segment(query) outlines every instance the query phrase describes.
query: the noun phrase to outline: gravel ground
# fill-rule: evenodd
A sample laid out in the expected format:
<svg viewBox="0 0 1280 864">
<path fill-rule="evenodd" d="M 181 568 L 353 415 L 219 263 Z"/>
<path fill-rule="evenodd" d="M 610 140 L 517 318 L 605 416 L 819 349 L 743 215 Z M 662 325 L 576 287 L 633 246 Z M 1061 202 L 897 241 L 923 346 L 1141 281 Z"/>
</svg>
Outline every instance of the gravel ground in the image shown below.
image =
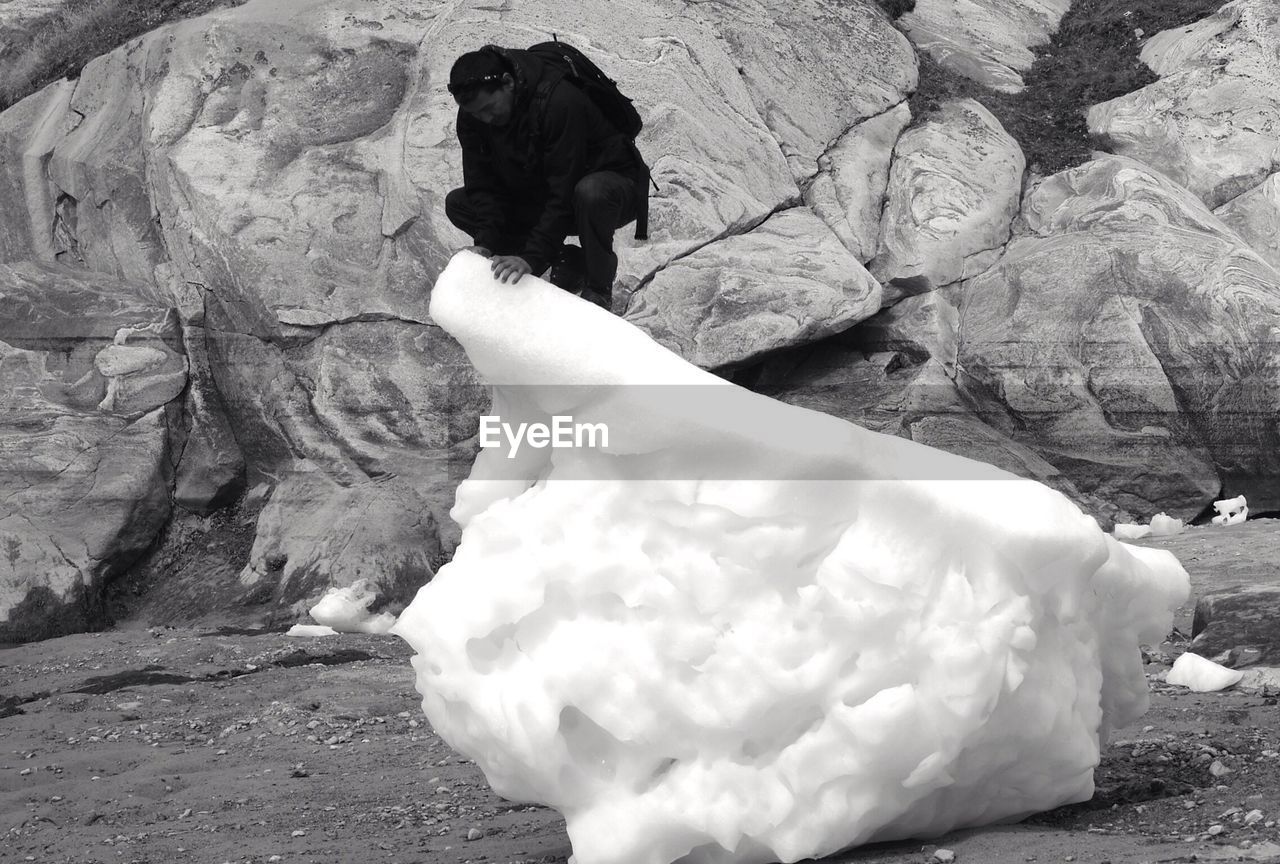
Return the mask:
<svg viewBox="0 0 1280 864">
<path fill-rule="evenodd" d="M 250 631 L 134 627 L 72 636 L 0 650 L 0 861 L 175 864 L 292 862 L 562 862 L 572 850 L 555 811 L 503 801 L 491 792 L 475 765 L 454 753 L 432 733 L 420 711 L 407 646 L 396 637 L 355 635 L 306 640 Z M 962 832 L 938 839 L 865 847 L 829 860 L 845 862 L 1048 862 L 1280 861 L 1280 714 L 1275 691 L 1194 694 L 1159 681 L 1189 636 L 1191 604 L 1181 610 L 1173 639 L 1147 653 L 1153 708 L 1137 726 L 1119 730 L 1102 758 L 1094 800 L 1033 817 L 1021 824 Z M 1201 529 L 1151 544 L 1175 548 L 1191 572 L 1197 594 L 1223 584 L 1280 580 L 1274 558 L 1280 523 L 1268 520 L 1227 529 Z"/>
</svg>

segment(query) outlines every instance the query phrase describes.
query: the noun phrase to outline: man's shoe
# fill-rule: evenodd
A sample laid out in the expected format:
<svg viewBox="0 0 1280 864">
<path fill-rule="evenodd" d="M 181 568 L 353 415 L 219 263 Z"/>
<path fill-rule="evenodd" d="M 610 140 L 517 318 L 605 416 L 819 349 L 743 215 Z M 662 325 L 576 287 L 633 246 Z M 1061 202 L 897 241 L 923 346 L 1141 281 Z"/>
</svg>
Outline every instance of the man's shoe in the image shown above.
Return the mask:
<svg viewBox="0 0 1280 864">
<path fill-rule="evenodd" d="M 604 293 L 590 288 L 584 288 L 580 296 L 584 299 L 608 311 L 612 312 L 612 300 L 610 295 Z"/>
</svg>

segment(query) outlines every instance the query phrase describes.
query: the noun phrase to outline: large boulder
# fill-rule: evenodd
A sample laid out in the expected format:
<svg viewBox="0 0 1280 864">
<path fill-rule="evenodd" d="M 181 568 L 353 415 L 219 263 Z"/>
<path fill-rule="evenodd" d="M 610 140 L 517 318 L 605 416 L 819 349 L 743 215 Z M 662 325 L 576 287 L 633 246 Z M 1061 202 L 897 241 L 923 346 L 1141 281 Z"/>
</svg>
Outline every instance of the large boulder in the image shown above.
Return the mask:
<svg viewBox="0 0 1280 864">
<path fill-rule="evenodd" d="M 1280 667 L 1280 584 L 1267 584 L 1238 585 L 1205 594 L 1198 599 L 1195 609 L 1190 650 L 1235 668 L 1257 665 Z"/>
<path fill-rule="evenodd" d="M 1280 269 L 1280 174 L 1273 174 L 1266 181 L 1222 205 L 1214 211 L 1227 225 L 1238 233 L 1254 250 L 1274 267 Z"/>
<path fill-rule="evenodd" d="M 903 300 L 837 336 L 814 345 L 773 356 L 763 366 L 756 388 L 783 401 L 836 416 L 882 433 L 911 438 L 915 425 L 926 418 L 957 412 L 969 416 L 954 387 L 956 310 L 941 292 L 930 292 Z"/>
<path fill-rule="evenodd" d="M 1142 58 L 1161 78 L 1147 87 L 1090 108 L 1088 116 L 1089 131 L 1104 137 L 1109 151 L 1138 159 L 1187 187 L 1213 209 L 1261 183 L 1280 163 L 1280 65 L 1275 60 L 1280 47 L 1280 12 L 1271 0 L 1235 0 L 1201 23 L 1158 34 L 1144 47 Z"/>
<path fill-rule="evenodd" d="M 295 617 L 305 615 L 308 608 L 332 586 L 348 587 L 362 582 L 376 593 L 376 612 L 388 607 L 395 615 L 441 564 L 441 544 L 428 505 L 411 486 L 392 477 L 347 485 L 339 484 L 324 474 L 303 469 L 275 485 L 259 519 L 257 533 L 248 562 L 238 578 L 243 590 L 242 602 L 289 608 Z"/>
<path fill-rule="evenodd" d="M 915 0 L 913 9 L 899 17 L 898 23 L 914 44 L 948 70 L 961 74 L 999 92 L 1016 93 L 1023 89 L 1024 83 L 1020 74 L 1031 67 L 1035 58 L 1031 48 L 1048 42 L 1070 5 L 1070 0 Z"/>
<path fill-rule="evenodd" d="M 68 107 L 76 85 L 63 79 L 31 95 L 0 114 L 0 222 L 0 261 L 15 261 L 32 258 L 53 262 L 65 246 L 66 229 L 59 230 L 56 214 L 61 190 L 47 177 L 46 166 L 55 147 L 80 121 Z M 63 263 L 77 263 L 73 255 Z"/>
<path fill-rule="evenodd" d="M 941 290 L 906 298 L 832 339 L 769 360 L 757 384 L 759 390 L 789 403 L 840 417 L 879 432 L 900 436 L 952 453 L 995 465 L 1016 475 L 1036 479 L 1067 494 L 1104 522 L 1115 517 L 1117 511 L 1110 503 L 1082 493 L 1064 474 L 1032 449 L 987 422 L 986 412 L 999 410 L 970 403 L 956 385 L 957 366 L 958 312 L 951 299 Z"/>
<path fill-rule="evenodd" d="M 805 190 L 804 203 L 828 225 L 850 252 L 863 264 L 874 258 L 878 250 L 882 208 L 895 144 L 911 118 L 909 106 L 904 102 L 855 126 L 837 140 L 818 160 L 819 172 Z"/>
<path fill-rule="evenodd" d="M 707 246 L 660 271 L 632 300 L 625 317 L 657 340 L 697 365 L 707 368 L 745 362 L 766 352 L 824 338 L 874 314 L 881 306 L 881 287 L 823 223 L 806 208 L 796 208 L 773 217 L 754 230 Z"/>
<path fill-rule="evenodd" d="M 690 12 L 702 30 L 723 41 L 762 122 L 775 137 L 797 180 L 812 177 L 816 161 L 829 144 L 854 126 L 902 102 L 917 86 L 917 61 L 909 43 L 872 2 L 862 1 L 833 3 L 811 0 L 787 2 L 767 1 L 732 4 L 708 3 L 681 8 L 682 17 Z"/>
<path fill-rule="evenodd" d="M 895 146 L 881 225 L 878 253 L 869 266 L 873 276 L 901 291 L 916 292 L 941 286 L 979 274 L 998 257 L 1009 237 L 1011 222 L 1018 210 L 1025 161 L 1021 148 L 987 109 L 970 98 L 946 102 L 937 113 L 901 135 Z"/>
<path fill-rule="evenodd" d="M 0 559 L 0 643 L 42 638 L 80 630 L 100 622 L 104 581 L 123 570 L 152 543 L 169 515 L 173 452 L 182 435 L 173 422 L 187 378 L 178 322 L 171 309 L 152 305 L 137 287 L 105 276 L 30 264 L 0 265 L 0 447 L 0 540 L 7 551 Z"/>
<path fill-rule="evenodd" d="M 984 415 L 1058 467 L 1081 489 L 1143 516 L 1162 510 L 1180 517 L 1196 516 L 1220 489 L 1243 494 L 1261 511 L 1280 505 L 1280 433 L 1274 420 L 1280 411 L 1280 381 L 1275 360 L 1280 340 L 1280 276 L 1191 194 L 1141 163 L 1108 156 L 1048 178 L 1028 193 L 1014 238 L 998 264 L 960 288 L 959 384 L 973 402 L 1001 409 Z"/>
</svg>

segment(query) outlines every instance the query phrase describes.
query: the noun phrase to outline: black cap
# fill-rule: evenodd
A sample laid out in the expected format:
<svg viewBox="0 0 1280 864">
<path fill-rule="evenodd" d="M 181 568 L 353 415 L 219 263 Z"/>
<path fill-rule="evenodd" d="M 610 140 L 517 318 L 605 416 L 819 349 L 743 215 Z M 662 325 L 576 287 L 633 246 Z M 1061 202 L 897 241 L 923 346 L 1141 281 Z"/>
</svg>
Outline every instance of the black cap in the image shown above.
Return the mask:
<svg viewBox="0 0 1280 864">
<path fill-rule="evenodd" d="M 496 89 L 503 76 L 509 70 L 497 51 L 485 49 L 464 53 L 453 64 L 447 89 L 459 101 L 466 102 L 480 89 Z"/>
</svg>

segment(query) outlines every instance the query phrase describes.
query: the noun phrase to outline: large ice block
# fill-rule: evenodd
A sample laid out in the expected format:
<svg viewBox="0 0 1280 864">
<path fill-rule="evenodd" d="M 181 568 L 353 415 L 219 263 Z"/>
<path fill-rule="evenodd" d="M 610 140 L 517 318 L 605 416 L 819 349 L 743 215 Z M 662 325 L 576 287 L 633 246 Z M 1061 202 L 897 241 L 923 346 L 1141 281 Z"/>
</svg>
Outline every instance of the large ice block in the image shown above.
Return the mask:
<svg viewBox="0 0 1280 864">
<path fill-rule="evenodd" d="M 1185 572 L 1169 553 L 1120 544 L 1058 492 L 987 466 L 750 393 L 684 362 L 625 321 L 531 276 L 509 286 L 493 281 L 484 258 L 460 252 L 435 285 L 430 314 L 459 341 L 494 391 L 494 413 L 512 428 L 562 417 L 608 426 L 608 445 L 484 448 L 458 494 L 453 516 L 465 527 L 459 550 L 403 613 L 393 630 L 411 643 L 424 712 L 441 737 L 477 763 L 500 796 L 549 805 L 564 813 L 577 864 L 793 861 L 873 840 L 935 835 L 956 827 L 1000 821 L 1090 797 L 1101 737 L 1145 711 L 1147 694 L 1138 645 L 1162 639 L 1189 587 Z"/>
</svg>

